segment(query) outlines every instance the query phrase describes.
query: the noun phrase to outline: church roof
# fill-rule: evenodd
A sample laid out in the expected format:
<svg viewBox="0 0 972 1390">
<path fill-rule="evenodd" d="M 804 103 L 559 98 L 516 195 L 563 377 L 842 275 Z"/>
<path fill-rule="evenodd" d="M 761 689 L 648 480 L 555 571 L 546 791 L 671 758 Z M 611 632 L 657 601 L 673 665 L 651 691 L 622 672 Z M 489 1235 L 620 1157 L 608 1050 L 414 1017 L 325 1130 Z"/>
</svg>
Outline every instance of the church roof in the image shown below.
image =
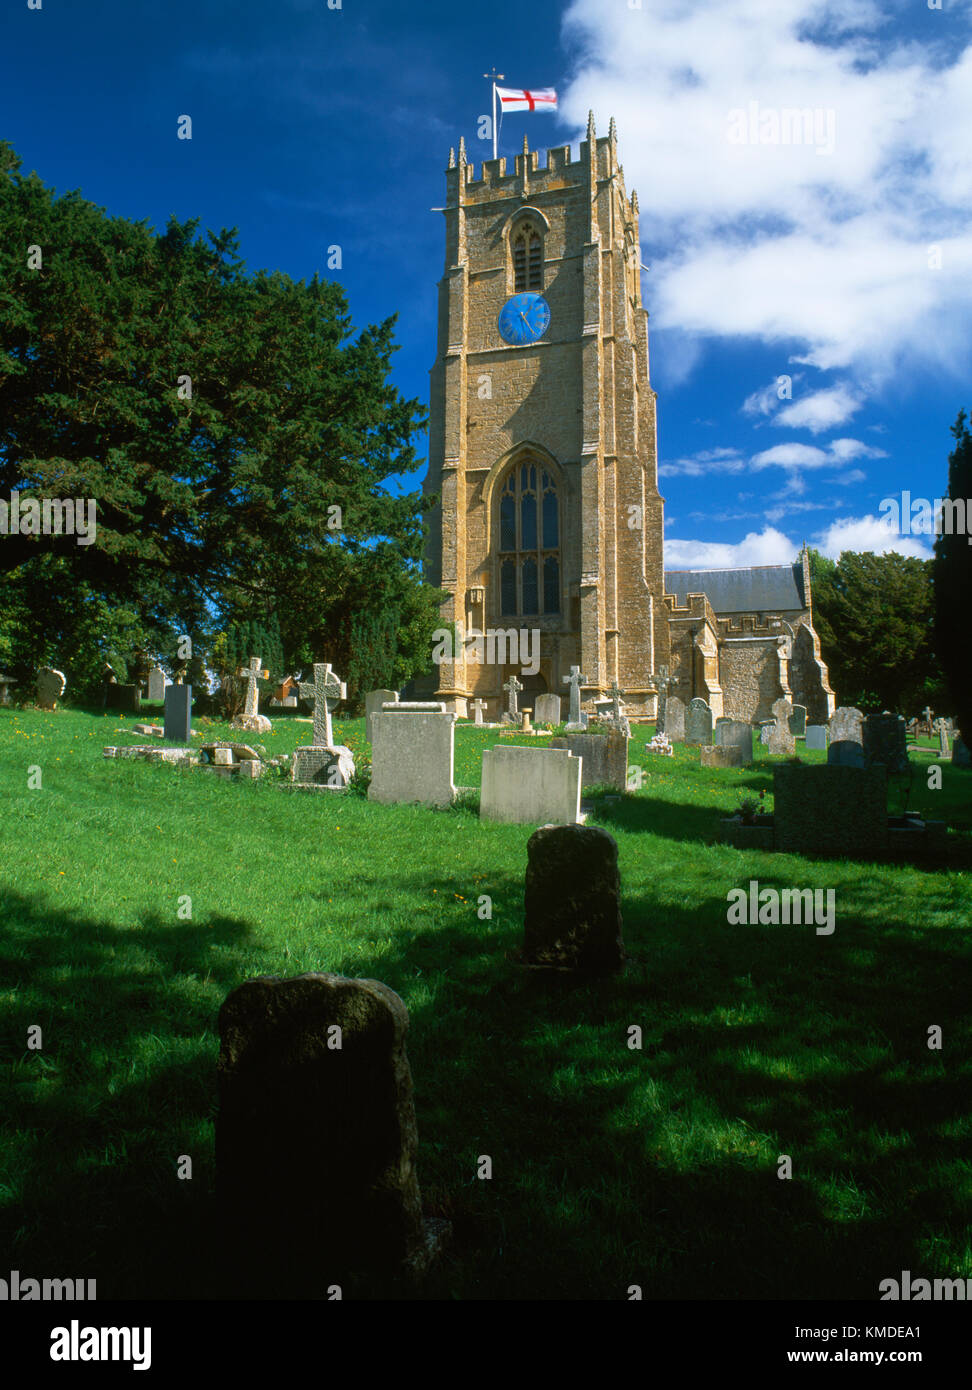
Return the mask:
<svg viewBox="0 0 972 1390">
<path fill-rule="evenodd" d="M 665 570 L 665 593 L 675 595 L 679 606 L 685 606 L 690 593 L 705 593 L 712 608 L 716 614 L 777 612 L 803 609 L 807 607 L 803 594 L 802 562 L 790 565 L 708 570 Z"/>
</svg>

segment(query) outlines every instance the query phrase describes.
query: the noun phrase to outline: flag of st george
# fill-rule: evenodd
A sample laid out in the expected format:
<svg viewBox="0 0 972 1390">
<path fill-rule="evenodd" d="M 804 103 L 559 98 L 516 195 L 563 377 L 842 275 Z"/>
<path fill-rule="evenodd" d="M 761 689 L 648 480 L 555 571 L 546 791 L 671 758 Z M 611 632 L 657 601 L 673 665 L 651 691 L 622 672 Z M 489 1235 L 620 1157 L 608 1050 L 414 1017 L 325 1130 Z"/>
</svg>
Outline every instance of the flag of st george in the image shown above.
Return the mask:
<svg viewBox="0 0 972 1390">
<path fill-rule="evenodd" d="M 506 89 L 497 86 L 496 93 L 500 100 L 502 113 L 508 113 L 522 111 L 552 111 L 557 109 L 557 94 L 553 88 L 528 90 Z"/>
</svg>

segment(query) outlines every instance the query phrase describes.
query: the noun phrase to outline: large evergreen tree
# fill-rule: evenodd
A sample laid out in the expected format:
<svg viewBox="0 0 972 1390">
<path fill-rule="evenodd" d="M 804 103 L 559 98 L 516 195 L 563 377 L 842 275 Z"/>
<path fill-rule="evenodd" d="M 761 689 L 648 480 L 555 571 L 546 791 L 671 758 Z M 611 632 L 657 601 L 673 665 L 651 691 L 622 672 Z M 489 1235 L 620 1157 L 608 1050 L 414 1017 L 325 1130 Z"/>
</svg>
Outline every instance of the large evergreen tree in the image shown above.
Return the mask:
<svg viewBox="0 0 972 1390">
<path fill-rule="evenodd" d="M 935 655 L 933 635 L 934 607 L 931 562 L 890 552 L 883 554 L 843 552 L 837 563 L 811 550 L 813 621 L 821 641 L 821 651 L 839 702 L 870 711 L 886 709 L 907 714 L 918 713 L 926 702 L 941 710 L 944 694 L 942 672 Z"/>
<path fill-rule="evenodd" d="M 963 409 L 951 429 L 957 443 L 949 458 L 948 497 L 956 502 L 961 501 L 965 525 L 963 533 L 956 528 L 950 535 L 944 531 L 936 540 L 934 570 L 936 646 L 949 689 L 952 707 L 965 745 L 972 748 L 972 638 L 970 634 L 970 607 L 972 600 L 972 518 L 966 509 L 972 509 L 972 437 Z"/>
<path fill-rule="evenodd" d="M 424 634 L 413 652 L 398 650 L 412 670 L 426 664 L 438 597 L 421 582 L 419 567 L 423 534 L 421 493 L 393 496 L 383 484 L 417 465 L 412 440 L 425 421 L 418 401 L 404 399 L 389 381 L 394 319 L 354 334 L 342 288 L 327 281 L 296 282 L 281 273 L 246 273 L 234 232 L 197 236 L 197 222 L 171 220 L 161 236 L 146 224 L 109 216 L 74 192 L 58 198 L 35 174 L 24 177 L 11 147 L 0 142 L 0 494 L 96 499 L 98 524 L 96 543 L 79 547 L 74 536 L 11 535 L 0 538 L 0 575 L 32 570 L 44 555 L 64 562 L 61 582 L 136 613 L 145 639 L 161 652 L 182 631 L 199 638 L 232 623 L 280 618 L 284 660 L 330 657 L 350 614 L 377 614 L 386 606 L 419 613 Z M 31 270 L 30 251 L 39 246 L 43 265 Z"/>
</svg>

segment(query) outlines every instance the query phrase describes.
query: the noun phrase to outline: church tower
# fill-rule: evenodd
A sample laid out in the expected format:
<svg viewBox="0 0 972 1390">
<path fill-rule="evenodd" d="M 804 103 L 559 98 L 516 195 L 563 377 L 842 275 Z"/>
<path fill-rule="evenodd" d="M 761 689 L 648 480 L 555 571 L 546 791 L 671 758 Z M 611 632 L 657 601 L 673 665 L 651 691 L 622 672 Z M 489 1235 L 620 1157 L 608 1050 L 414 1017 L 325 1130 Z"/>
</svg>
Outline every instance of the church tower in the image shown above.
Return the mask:
<svg viewBox="0 0 972 1390">
<path fill-rule="evenodd" d="M 441 611 L 443 628 L 460 629 L 465 638 L 437 668 L 436 697 L 464 716 L 469 700 L 481 697 L 494 718 L 503 704 L 503 685 L 514 672 L 524 685 L 523 705 L 543 690 L 566 696 L 564 678 L 576 664 L 583 675 L 582 697 L 589 702 L 618 682 L 630 714 L 655 714 L 654 674 L 669 662 L 668 614 L 663 601 L 663 503 L 657 488 L 655 394 L 649 384 L 647 314 L 641 303 L 637 195 L 626 196 L 613 119 L 608 137 L 597 139 L 592 115 L 578 161 L 567 146 L 549 150 L 544 168 L 526 143 L 508 173 L 506 158 L 486 161 L 478 180 L 462 141 L 447 170 L 445 273 L 439 285 L 438 350 L 432 373 L 427 492 L 440 495 L 430 517 L 425 577 L 448 594 Z M 483 653 L 470 644 L 470 633 L 539 632 L 539 671 L 524 670 L 524 647 L 512 653 L 502 639 Z"/>
</svg>

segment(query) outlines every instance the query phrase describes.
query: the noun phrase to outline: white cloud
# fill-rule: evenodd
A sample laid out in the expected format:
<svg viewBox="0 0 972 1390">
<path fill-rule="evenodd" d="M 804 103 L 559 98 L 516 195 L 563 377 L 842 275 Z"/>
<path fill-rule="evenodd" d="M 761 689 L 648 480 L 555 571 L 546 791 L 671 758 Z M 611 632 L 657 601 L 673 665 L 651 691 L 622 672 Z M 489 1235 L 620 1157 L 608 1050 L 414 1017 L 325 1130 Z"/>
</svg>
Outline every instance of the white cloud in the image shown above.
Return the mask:
<svg viewBox="0 0 972 1390">
<path fill-rule="evenodd" d="M 563 22 L 578 73 L 561 96 L 561 109 L 583 139 L 588 108 L 616 118 L 627 187 L 641 189 L 642 259 L 654 267 L 643 281 L 655 328 L 728 338 L 744 336 L 797 349 L 791 360 L 823 369 L 844 368 L 860 379 L 878 383 L 906 359 L 919 359 L 961 379 L 972 350 L 972 161 L 968 157 L 968 93 L 972 88 L 972 43 L 954 26 L 946 38 L 934 14 L 923 39 L 896 37 L 896 14 L 866 1 L 774 0 L 682 0 L 678 5 L 646 0 L 635 10 L 621 0 L 573 0 Z M 760 112 L 804 108 L 833 123 L 833 152 L 822 154 L 823 144 L 730 143 L 729 113 L 756 103 Z M 930 246 L 941 247 L 941 269 L 931 268 Z"/>
<path fill-rule="evenodd" d="M 934 557 L 931 548 L 912 536 L 899 536 L 884 518 L 868 515 L 863 517 L 836 520 L 824 531 L 820 532 L 812 543 L 827 556 L 837 559 L 842 551 L 869 552 L 880 554 L 890 551 L 906 556 L 911 556 L 927 560 Z"/>
<path fill-rule="evenodd" d="M 684 540 L 666 539 L 664 556 L 666 569 L 729 568 L 789 563 L 796 558 L 798 547 L 783 534 L 771 527 L 767 527 L 760 533 L 750 532 L 737 544 Z"/>
<path fill-rule="evenodd" d="M 802 398 L 794 400 L 778 411 L 773 420 L 774 425 L 792 428 L 804 428 L 815 434 L 827 431 L 844 423 L 859 410 L 862 403 L 861 396 L 842 383 L 814 392 Z"/>
</svg>

